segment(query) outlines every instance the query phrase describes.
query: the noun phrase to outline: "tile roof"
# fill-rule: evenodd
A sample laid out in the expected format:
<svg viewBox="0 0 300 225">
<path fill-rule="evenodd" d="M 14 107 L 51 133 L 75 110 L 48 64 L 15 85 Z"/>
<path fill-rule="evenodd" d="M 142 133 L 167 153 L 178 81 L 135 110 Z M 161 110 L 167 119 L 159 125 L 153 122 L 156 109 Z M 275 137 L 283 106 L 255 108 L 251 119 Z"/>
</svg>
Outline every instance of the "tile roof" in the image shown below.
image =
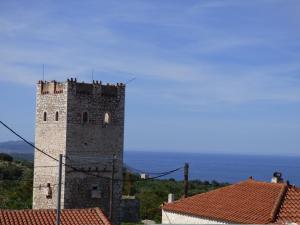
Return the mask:
<svg viewBox="0 0 300 225">
<path fill-rule="evenodd" d="M 3 225 L 51 225 L 55 224 L 56 218 L 56 209 L 40 209 L 38 210 L 0 210 L 0 224 Z M 87 209 L 63 209 L 61 215 L 61 225 L 112 225 L 111 223 L 104 214 L 101 209 L 97 208 L 89 208 Z"/>
<path fill-rule="evenodd" d="M 210 219 L 218 221 L 224 221 L 232 223 L 236 223 L 263 224 L 276 222 L 283 223 L 287 221 L 296 222 L 300 221 L 300 190 L 283 183 L 271 183 L 255 181 L 249 178 L 248 180 L 232 185 L 221 188 L 215 190 L 176 201 L 172 203 L 165 204 L 162 209 L 167 211 Z"/>
<path fill-rule="evenodd" d="M 298 222 L 296 223 L 300 224 L 300 189 L 292 186 L 289 186 L 288 190 L 284 198 L 278 214 L 276 222 L 279 223 L 294 222 Z"/>
</svg>

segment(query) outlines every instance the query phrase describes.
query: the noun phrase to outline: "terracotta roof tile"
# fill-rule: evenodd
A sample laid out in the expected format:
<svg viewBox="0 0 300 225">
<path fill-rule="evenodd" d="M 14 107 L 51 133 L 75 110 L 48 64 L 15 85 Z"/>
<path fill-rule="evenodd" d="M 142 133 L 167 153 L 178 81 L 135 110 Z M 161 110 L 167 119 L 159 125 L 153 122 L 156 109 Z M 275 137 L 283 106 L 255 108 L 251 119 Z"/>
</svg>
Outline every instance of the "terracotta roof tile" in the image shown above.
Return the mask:
<svg viewBox="0 0 300 225">
<path fill-rule="evenodd" d="M 278 223 L 293 222 L 298 222 L 296 223 L 300 224 L 300 189 L 292 186 L 290 186 L 284 198 L 278 214 L 276 222 Z"/>
<path fill-rule="evenodd" d="M 39 210 L 0 210 L 0 224 L 3 225 L 51 225 L 55 224 L 56 218 L 56 209 L 41 209 Z M 112 225 L 100 208 L 90 208 L 88 209 L 63 209 L 61 216 L 61 225 Z"/>
<path fill-rule="evenodd" d="M 206 193 L 200 194 L 170 203 L 163 206 L 163 210 L 201 217 L 221 221 L 225 221 L 235 223 L 264 224 L 274 222 L 287 188 L 286 184 L 260 182 L 249 179 L 240 183 L 221 188 Z"/>
</svg>

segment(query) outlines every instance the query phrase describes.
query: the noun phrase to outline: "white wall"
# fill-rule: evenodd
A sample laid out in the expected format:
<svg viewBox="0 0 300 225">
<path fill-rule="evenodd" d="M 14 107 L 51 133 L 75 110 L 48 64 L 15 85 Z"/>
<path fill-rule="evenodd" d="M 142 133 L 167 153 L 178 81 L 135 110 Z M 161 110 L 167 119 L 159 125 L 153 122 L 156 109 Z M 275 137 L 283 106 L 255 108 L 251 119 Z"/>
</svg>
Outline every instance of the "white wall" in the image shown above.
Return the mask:
<svg viewBox="0 0 300 225">
<path fill-rule="evenodd" d="M 198 217 L 191 216 L 182 214 L 176 213 L 171 212 L 162 210 L 162 224 L 227 224 L 224 222 L 211 220 Z"/>
</svg>

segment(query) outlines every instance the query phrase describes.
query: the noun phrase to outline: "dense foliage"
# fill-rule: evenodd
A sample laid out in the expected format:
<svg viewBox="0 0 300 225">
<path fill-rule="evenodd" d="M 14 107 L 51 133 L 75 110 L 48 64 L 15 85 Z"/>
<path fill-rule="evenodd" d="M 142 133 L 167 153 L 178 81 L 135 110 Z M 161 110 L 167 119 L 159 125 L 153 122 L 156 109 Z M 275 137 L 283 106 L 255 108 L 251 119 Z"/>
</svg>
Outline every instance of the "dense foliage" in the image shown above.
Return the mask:
<svg viewBox="0 0 300 225">
<path fill-rule="evenodd" d="M 161 210 L 160 206 L 167 201 L 168 195 L 169 193 L 173 193 L 175 195 L 175 199 L 178 199 L 182 197 L 184 188 L 183 181 L 175 181 L 174 179 L 164 180 L 143 180 L 139 178 L 140 177 L 129 172 L 125 173 L 123 189 L 123 193 L 126 195 L 135 195 L 140 201 L 140 213 L 141 219 L 149 219 L 154 220 L 159 223 L 161 222 Z M 189 196 L 197 194 L 206 192 L 214 189 L 228 185 L 228 183 L 220 183 L 216 181 L 209 182 L 208 181 L 193 180 L 189 182 Z"/>
<path fill-rule="evenodd" d="M 33 165 L 31 162 L 22 160 L 15 160 L 12 156 L 2 153 L 0 155 L 0 208 L 9 209 L 22 209 L 31 208 L 32 204 L 32 193 Z M 161 211 L 160 206 L 167 201 L 167 197 L 169 193 L 174 193 L 177 200 L 183 196 L 183 182 L 172 179 L 166 180 L 146 180 L 140 179 L 139 175 L 124 170 L 124 176 L 123 195 L 135 195 L 140 201 L 140 213 L 141 219 L 147 219 L 154 220 L 159 223 L 161 219 Z M 227 185 L 226 183 L 219 183 L 216 181 L 209 182 L 207 181 L 193 180 L 189 182 L 189 195 L 192 195 L 205 192 Z"/>
<path fill-rule="evenodd" d="M 33 176 L 32 163 L 24 161 L 13 160 L 13 157 L 3 153 L 1 153 L 0 158 L 0 208 L 9 209 L 18 209 L 31 208 L 32 204 L 32 182 Z"/>
</svg>

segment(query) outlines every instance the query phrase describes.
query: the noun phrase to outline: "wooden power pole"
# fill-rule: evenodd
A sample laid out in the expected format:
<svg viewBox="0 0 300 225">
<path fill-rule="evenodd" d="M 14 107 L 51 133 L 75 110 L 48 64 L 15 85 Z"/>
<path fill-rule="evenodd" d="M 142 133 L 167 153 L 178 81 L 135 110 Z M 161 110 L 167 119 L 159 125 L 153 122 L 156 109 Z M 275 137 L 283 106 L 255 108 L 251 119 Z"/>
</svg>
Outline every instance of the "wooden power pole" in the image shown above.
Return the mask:
<svg viewBox="0 0 300 225">
<path fill-rule="evenodd" d="M 113 191 L 114 185 L 114 181 L 115 165 L 115 160 L 116 156 L 114 153 L 112 161 L 112 170 L 111 177 L 110 192 L 110 198 L 109 213 L 109 217 L 111 221 L 113 217 L 113 212 L 112 214 L 113 208 L 113 196 L 114 192 Z"/>
<path fill-rule="evenodd" d="M 188 180 L 189 168 L 189 164 L 187 163 L 185 163 L 184 168 L 184 197 L 185 199 L 188 195 L 188 185 L 189 187 Z"/>
<path fill-rule="evenodd" d="M 57 210 L 56 221 L 56 225 L 60 225 L 60 221 L 62 220 L 60 220 L 61 210 L 61 185 L 62 181 L 61 183 L 62 177 L 62 159 L 63 155 L 61 153 L 59 156 L 59 165 L 58 178 L 58 182 L 57 199 Z"/>
</svg>

